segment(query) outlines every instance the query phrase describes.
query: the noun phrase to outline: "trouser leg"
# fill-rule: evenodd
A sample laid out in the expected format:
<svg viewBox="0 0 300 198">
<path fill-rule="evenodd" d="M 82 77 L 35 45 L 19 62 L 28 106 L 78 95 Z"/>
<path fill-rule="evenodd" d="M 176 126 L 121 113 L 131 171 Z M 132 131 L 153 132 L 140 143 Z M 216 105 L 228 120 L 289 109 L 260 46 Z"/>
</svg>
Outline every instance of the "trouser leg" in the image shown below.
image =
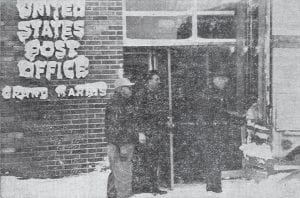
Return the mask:
<svg viewBox="0 0 300 198">
<path fill-rule="evenodd" d="M 107 198 L 115 198 L 117 197 L 116 192 L 114 181 L 114 177 L 112 173 L 113 172 L 111 172 L 108 177 L 107 190 Z"/>
<path fill-rule="evenodd" d="M 117 198 L 117 194 L 115 186 L 115 180 L 113 172 L 115 167 L 115 164 L 117 156 L 117 147 L 115 145 L 109 144 L 108 147 L 108 156 L 110 167 L 111 172 L 108 177 L 107 190 L 107 198 Z"/>
<path fill-rule="evenodd" d="M 222 190 L 221 183 L 221 172 L 220 168 L 219 168 L 214 165 L 211 165 L 215 167 L 211 167 L 207 172 L 206 182 L 207 184 L 207 190 L 218 191 Z"/>
<path fill-rule="evenodd" d="M 158 176 L 159 172 L 158 174 L 159 157 L 159 153 L 158 151 L 153 149 L 149 149 L 148 151 L 147 160 L 148 167 L 147 169 L 149 176 L 150 183 L 150 187 L 151 189 L 155 189 L 158 188 L 159 184 L 158 186 L 159 181 Z"/>
<path fill-rule="evenodd" d="M 120 152 L 119 148 L 114 145 L 109 145 L 109 153 L 110 165 L 113 177 L 114 183 L 113 181 L 116 191 L 116 197 L 119 198 L 127 198 L 131 196 L 132 194 L 132 164 L 131 160 L 133 155 L 134 145 L 130 144 L 129 144 L 122 146 L 122 148 L 126 154 L 126 158 L 121 160 L 119 151 Z"/>
<path fill-rule="evenodd" d="M 221 174 L 220 159 L 216 155 L 214 156 L 209 156 L 211 157 L 208 161 L 206 169 L 206 182 L 207 186 L 206 189 L 210 191 L 219 192 L 223 191 L 222 190 L 221 181 Z"/>
</svg>

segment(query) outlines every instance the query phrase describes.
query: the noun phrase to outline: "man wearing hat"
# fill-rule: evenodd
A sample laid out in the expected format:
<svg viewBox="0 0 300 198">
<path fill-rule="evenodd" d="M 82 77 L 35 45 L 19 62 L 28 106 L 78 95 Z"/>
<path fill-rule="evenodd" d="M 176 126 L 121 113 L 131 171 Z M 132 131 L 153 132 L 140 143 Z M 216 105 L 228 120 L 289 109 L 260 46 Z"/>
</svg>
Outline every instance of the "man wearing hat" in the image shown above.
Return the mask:
<svg viewBox="0 0 300 198">
<path fill-rule="evenodd" d="M 127 78 L 121 78 L 115 81 L 115 92 L 110 101 L 107 105 L 105 115 L 105 124 L 106 134 L 108 145 L 108 157 L 109 159 L 111 172 L 108 179 L 107 192 L 107 198 L 129 198 L 132 194 L 132 162 L 131 162 L 135 145 L 138 141 L 138 133 L 136 132 L 135 115 L 135 110 L 132 99 L 132 93 L 131 86 L 135 84 L 131 82 Z"/>
<path fill-rule="evenodd" d="M 222 192 L 221 179 L 221 168 L 223 151 L 225 147 L 226 140 L 225 140 L 230 128 L 229 129 L 230 120 L 235 119 L 242 119 L 243 116 L 231 110 L 231 105 L 232 107 L 234 103 L 230 100 L 232 95 L 228 86 L 230 80 L 229 75 L 224 69 L 218 71 L 214 73 L 212 81 L 212 86 L 207 89 L 203 91 L 196 104 L 199 109 L 199 114 L 201 114 L 200 131 L 202 131 L 204 135 L 203 147 L 205 164 L 205 170 L 206 190 L 218 193 Z"/>
<path fill-rule="evenodd" d="M 164 194 L 168 192 L 159 188 L 159 179 L 166 175 L 161 175 L 167 171 L 164 170 L 167 165 L 167 159 L 166 155 L 167 145 L 167 139 L 166 126 L 168 113 L 167 109 L 168 105 L 162 94 L 160 77 L 157 71 L 150 71 L 147 76 L 144 87 L 137 94 L 136 92 L 139 111 L 139 135 L 140 143 L 136 148 L 136 154 L 134 157 L 134 171 L 133 188 L 136 193 L 143 193 Z"/>
</svg>

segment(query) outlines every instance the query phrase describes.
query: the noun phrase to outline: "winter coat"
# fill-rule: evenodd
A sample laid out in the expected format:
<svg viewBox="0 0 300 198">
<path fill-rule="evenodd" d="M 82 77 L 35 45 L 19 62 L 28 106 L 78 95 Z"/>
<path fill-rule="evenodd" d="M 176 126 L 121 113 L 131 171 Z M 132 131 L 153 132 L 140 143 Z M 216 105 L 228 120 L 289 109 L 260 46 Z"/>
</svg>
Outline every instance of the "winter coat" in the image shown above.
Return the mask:
<svg viewBox="0 0 300 198">
<path fill-rule="evenodd" d="M 227 101 L 220 91 L 214 89 L 204 90 L 204 97 L 202 98 L 201 105 L 202 110 L 201 110 L 203 117 L 203 121 L 204 121 L 203 125 L 205 129 L 207 141 L 211 144 L 216 144 L 214 145 L 219 146 L 221 143 L 223 138 L 222 137 L 227 133 L 228 127 L 229 116 L 226 111 L 227 109 Z"/>
<path fill-rule="evenodd" d="M 166 129 L 166 124 L 168 117 L 168 101 L 164 99 L 164 98 L 161 93 L 162 92 L 156 92 L 149 90 L 146 86 L 145 88 L 139 91 L 136 96 L 136 100 L 138 104 L 138 113 L 139 117 L 138 121 L 139 131 L 143 133 L 145 133 L 146 137 L 152 140 L 156 139 L 160 139 Z"/>
<path fill-rule="evenodd" d="M 127 99 L 116 93 L 112 97 L 110 102 L 107 104 L 105 114 L 105 126 L 107 141 L 109 143 L 119 146 L 119 147 L 125 144 L 136 144 L 138 141 L 138 132 L 136 126 L 136 109 L 134 104 L 131 98 Z"/>
<path fill-rule="evenodd" d="M 233 100 L 231 99 L 232 95 L 226 90 L 220 90 L 211 88 L 203 91 L 199 98 L 197 106 L 201 109 L 198 110 L 202 119 L 200 125 L 200 126 L 205 134 L 206 142 L 216 148 L 214 150 L 218 151 L 224 146 L 226 137 L 230 129 L 230 124 L 238 125 L 242 125 L 245 123 L 245 119 L 236 116 L 231 113 L 234 111 L 230 110 L 233 108 L 234 104 Z"/>
</svg>

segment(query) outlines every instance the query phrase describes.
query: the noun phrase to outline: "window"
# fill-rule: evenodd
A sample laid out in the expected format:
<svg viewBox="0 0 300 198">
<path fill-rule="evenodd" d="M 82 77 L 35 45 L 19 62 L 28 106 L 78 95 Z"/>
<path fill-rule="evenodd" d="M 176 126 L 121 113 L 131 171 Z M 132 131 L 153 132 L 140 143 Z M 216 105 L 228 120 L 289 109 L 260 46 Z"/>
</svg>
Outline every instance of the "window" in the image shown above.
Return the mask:
<svg viewBox="0 0 300 198">
<path fill-rule="evenodd" d="M 126 10 L 129 11 L 185 11 L 190 10 L 192 6 L 193 0 L 126 0 Z"/>
<path fill-rule="evenodd" d="M 235 36 L 236 36 L 235 21 L 236 7 L 241 0 L 150 0 L 123 0 L 124 2 L 123 11 L 124 21 L 124 46 L 161 46 L 215 44 L 235 44 L 236 41 Z"/>
<path fill-rule="evenodd" d="M 190 38 L 192 35 L 192 30 L 190 25 L 184 28 L 185 35 L 181 34 L 181 29 L 183 24 L 191 24 L 191 16 L 175 16 L 177 17 L 169 16 L 154 16 L 156 17 L 148 16 L 129 16 L 126 18 L 127 28 L 127 38 L 132 39 L 177 39 Z"/>
<path fill-rule="evenodd" d="M 236 37 L 236 30 L 234 18 L 233 16 L 212 16 L 214 15 L 207 16 L 203 16 L 199 15 L 201 16 L 197 16 L 197 36 L 200 38 L 205 38 L 226 39 L 232 39 Z"/>
</svg>

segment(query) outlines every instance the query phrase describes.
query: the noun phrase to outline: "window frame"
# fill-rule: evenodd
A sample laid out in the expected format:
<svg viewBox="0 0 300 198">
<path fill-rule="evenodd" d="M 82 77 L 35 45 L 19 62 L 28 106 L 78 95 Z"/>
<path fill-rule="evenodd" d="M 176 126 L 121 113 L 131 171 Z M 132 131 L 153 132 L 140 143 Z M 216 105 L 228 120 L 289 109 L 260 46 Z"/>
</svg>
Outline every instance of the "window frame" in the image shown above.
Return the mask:
<svg viewBox="0 0 300 198">
<path fill-rule="evenodd" d="M 197 28 L 197 16 L 235 16 L 235 11 L 197 11 L 197 0 L 193 0 L 193 5 L 191 9 L 186 11 L 126 11 L 126 0 L 122 0 L 123 2 L 122 11 L 123 21 L 122 19 L 123 27 L 123 45 L 127 47 L 140 46 L 176 46 L 199 45 L 236 45 L 236 38 L 232 39 L 213 39 L 201 38 L 197 36 L 198 31 Z M 127 38 L 127 16 L 135 16 L 139 17 L 148 16 L 162 16 L 160 17 L 169 16 L 184 16 L 192 16 L 192 36 L 187 39 L 133 39 Z"/>
</svg>

